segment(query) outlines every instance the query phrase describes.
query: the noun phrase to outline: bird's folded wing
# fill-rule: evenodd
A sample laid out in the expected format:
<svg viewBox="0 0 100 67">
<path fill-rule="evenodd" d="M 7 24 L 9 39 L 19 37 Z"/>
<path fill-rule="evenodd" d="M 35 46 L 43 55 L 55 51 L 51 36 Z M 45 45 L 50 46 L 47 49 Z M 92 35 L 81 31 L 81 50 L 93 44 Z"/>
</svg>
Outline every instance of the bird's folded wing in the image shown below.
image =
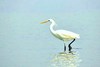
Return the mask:
<svg viewBox="0 0 100 67">
<path fill-rule="evenodd" d="M 68 34 L 63 34 L 61 35 L 65 38 L 70 38 L 68 39 L 72 38 L 71 39 L 76 37 Z"/>
</svg>

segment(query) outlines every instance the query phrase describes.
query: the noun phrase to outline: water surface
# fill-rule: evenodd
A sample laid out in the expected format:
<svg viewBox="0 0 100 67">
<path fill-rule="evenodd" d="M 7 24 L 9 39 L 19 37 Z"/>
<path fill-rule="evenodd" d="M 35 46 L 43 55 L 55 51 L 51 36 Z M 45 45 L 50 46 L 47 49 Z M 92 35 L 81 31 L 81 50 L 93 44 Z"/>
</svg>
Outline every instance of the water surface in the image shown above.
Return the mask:
<svg viewBox="0 0 100 67">
<path fill-rule="evenodd" d="M 60 1 L 56 0 L 0 0 L 0 67 L 49 67 L 50 65 L 50 61 L 51 61 L 53 56 L 63 51 L 63 42 L 53 37 L 49 30 L 49 24 L 41 25 L 40 22 L 50 18 L 54 19 L 57 24 L 56 30 L 57 29 L 64 29 L 72 31 L 79 34 L 81 38 L 77 40 L 72 44 L 73 48 L 82 48 L 80 49 L 73 49 L 74 51 L 78 51 L 78 55 L 79 54 L 82 61 L 80 64 L 80 67 L 100 67 L 100 50 L 99 52 L 100 46 L 100 32 L 99 28 L 100 24 L 100 1 L 98 0 L 92 1 L 94 0 L 58 0 Z"/>
</svg>

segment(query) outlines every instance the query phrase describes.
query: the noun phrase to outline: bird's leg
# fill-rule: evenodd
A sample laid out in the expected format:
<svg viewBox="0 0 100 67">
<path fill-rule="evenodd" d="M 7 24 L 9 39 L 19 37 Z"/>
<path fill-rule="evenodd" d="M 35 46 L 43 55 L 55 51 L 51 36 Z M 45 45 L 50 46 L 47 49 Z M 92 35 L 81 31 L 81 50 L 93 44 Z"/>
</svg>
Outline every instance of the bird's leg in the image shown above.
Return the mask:
<svg viewBox="0 0 100 67">
<path fill-rule="evenodd" d="M 69 49 L 69 53 L 71 53 L 72 48 L 71 45 L 75 40 L 74 38 L 73 41 L 68 45 Z"/>
<path fill-rule="evenodd" d="M 64 52 L 66 52 L 66 46 L 64 42 Z"/>
</svg>

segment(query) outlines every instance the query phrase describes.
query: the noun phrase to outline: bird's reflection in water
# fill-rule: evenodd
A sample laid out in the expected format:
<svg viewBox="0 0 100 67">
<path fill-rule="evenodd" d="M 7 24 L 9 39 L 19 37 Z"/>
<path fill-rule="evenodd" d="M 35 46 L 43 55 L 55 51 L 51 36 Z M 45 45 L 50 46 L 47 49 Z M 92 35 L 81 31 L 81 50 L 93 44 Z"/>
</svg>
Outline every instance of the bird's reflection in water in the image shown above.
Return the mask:
<svg viewBox="0 0 100 67">
<path fill-rule="evenodd" d="M 81 62 L 81 58 L 80 60 L 79 55 L 77 52 L 65 53 L 67 52 L 61 52 L 57 54 L 53 57 L 51 65 L 53 66 L 51 67 L 79 67 L 79 63 Z"/>
</svg>

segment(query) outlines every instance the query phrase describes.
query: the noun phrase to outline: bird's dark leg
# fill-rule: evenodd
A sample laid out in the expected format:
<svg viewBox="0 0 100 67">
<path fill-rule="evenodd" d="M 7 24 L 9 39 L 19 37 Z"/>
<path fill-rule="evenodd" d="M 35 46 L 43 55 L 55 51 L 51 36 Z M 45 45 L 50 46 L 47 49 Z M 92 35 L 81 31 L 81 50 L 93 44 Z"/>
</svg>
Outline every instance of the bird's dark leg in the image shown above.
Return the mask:
<svg viewBox="0 0 100 67">
<path fill-rule="evenodd" d="M 64 52 L 66 52 L 66 46 L 64 42 Z"/>
<path fill-rule="evenodd" d="M 69 53 L 71 53 L 72 48 L 71 45 L 75 40 L 74 38 L 73 41 L 68 45 L 69 49 Z"/>
</svg>

